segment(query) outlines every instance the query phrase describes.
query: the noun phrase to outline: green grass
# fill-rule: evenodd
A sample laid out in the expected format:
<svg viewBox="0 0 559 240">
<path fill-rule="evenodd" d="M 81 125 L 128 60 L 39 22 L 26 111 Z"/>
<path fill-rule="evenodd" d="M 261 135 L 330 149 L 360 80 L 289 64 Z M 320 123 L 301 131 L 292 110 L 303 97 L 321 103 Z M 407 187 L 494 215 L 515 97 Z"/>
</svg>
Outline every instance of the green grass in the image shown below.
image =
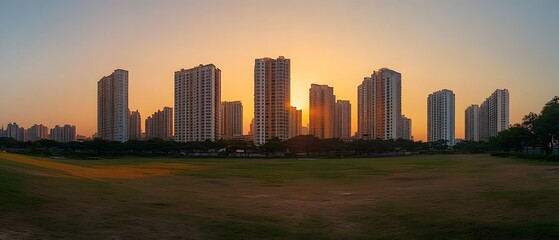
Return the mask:
<svg viewBox="0 0 559 240">
<path fill-rule="evenodd" d="M 478 155 L 437 155 L 406 157 L 365 159 L 327 159 L 307 160 L 285 159 L 217 159 L 135 158 L 94 160 L 43 159 L 86 167 L 96 167 L 117 165 L 136 166 L 152 162 L 183 163 L 197 167 L 166 176 L 131 179 L 86 179 L 64 177 L 61 171 L 0 159 L 0 234 L 14 232 L 36 239 L 101 239 L 105 238 L 128 239 L 559 239 L 559 163 L 535 163 L 527 161 Z"/>
</svg>

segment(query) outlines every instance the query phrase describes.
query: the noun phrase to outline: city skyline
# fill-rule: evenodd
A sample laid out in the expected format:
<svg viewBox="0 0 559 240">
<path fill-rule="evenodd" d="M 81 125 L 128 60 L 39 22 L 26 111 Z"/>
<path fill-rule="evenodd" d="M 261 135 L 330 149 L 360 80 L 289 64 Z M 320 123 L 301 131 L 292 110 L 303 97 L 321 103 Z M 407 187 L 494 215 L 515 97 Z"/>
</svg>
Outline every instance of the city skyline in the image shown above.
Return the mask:
<svg viewBox="0 0 559 240">
<path fill-rule="evenodd" d="M 239 100 L 246 104 L 243 122 L 244 133 L 248 132 L 253 110 L 252 102 L 253 62 L 255 58 L 285 56 L 291 59 L 291 105 L 303 110 L 303 127 L 308 123 L 308 88 L 312 82 L 332 86 L 339 97 L 357 103 L 356 86 L 373 70 L 386 67 L 402 73 L 402 112 L 414 121 L 413 134 L 415 140 L 426 140 L 427 122 L 425 96 L 438 89 L 452 89 L 456 95 L 456 138 L 464 138 L 464 108 L 490 95 L 496 89 L 508 89 L 513 95 L 510 101 L 510 123 L 518 123 L 526 113 L 539 111 L 542 104 L 557 93 L 556 67 L 559 62 L 559 51 L 555 44 L 559 39 L 553 23 L 559 21 L 553 10 L 558 8 L 556 2 L 527 3 L 503 1 L 481 2 L 413 2 L 307 1 L 290 3 L 241 1 L 233 3 L 224 1 L 192 2 L 144 2 L 132 5 L 130 1 L 103 1 L 75 3 L 71 1 L 39 2 L 3 1 L 0 5 L 0 40 L 0 80 L 4 90 L 0 100 L 0 126 L 15 122 L 24 127 L 41 124 L 51 127 L 61 123 L 76 124 L 79 134 L 91 136 L 96 130 L 96 106 L 95 81 L 110 71 L 120 68 L 130 71 L 129 108 L 147 114 L 173 104 L 173 72 L 178 69 L 213 63 L 223 71 L 222 101 Z M 191 34 L 169 34 L 192 19 L 207 20 L 204 28 L 191 28 Z M 352 133 L 357 130 L 357 104 L 352 104 Z M 210 35 L 218 29 L 230 37 L 207 39 L 199 36 Z M 121 16 L 110 20 L 98 17 L 100 10 Z M 200 18 L 201 11 L 217 5 L 216 13 Z M 391 37 L 385 41 L 375 35 L 382 31 Z M 273 26 L 273 30 L 258 34 L 262 26 Z M 528 85 L 523 78 L 538 76 Z M 172 14 L 186 9 L 189 15 Z M 369 14 L 375 8 L 387 9 Z M 413 16 L 418 12 L 424 13 L 418 18 Z M 260 9 L 272 9 L 265 14 Z M 386 18 L 394 13 L 398 18 Z"/>
</svg>

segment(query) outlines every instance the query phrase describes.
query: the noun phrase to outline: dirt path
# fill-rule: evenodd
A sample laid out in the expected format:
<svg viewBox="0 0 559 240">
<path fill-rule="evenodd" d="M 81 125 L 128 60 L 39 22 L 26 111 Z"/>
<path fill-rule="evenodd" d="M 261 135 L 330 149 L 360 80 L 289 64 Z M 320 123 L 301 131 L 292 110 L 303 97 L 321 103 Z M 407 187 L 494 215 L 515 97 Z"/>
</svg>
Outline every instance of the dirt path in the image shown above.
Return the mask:
<svg viewBox="0 0 559 240">
<path fill-rule="evenodd" d="M 79 166 L 63 163 L 46 160 L 41 160 L 29 156 L 7 153 L 0 153 L 0 159 L 41 167 L 43 168 L 61 171 L 73 177 L 92 179 L 132 179 L 168 175 L 187 169 L 198 169 L 199 167 L 187 164 L 171 163 L 160 163 L 154 162 L 137 165 L 121 165 L 90 167 Z"/>
</svg>

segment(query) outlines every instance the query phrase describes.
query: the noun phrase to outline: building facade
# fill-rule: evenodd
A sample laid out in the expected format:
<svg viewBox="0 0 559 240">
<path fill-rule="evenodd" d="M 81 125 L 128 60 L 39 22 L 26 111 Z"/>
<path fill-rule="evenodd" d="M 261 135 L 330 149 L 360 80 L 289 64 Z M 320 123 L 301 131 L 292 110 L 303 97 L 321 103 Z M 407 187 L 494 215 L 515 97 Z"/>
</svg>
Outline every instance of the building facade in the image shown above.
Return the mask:
<svg viewBox="0 0 559 240">
<path fill-rule="evenodd" d="M 235 139 L 242 139 L 243 133 L 243 106 L 241 101 L 233 101 L 229 102 L 225 101 L 221 102 L 220 109 L 220 125 L 221 137 L 226 140 Z"/>
<path fill-rule="evenodd" d="M 56 125 L 54 128 L 50 129 L 50 139 L 59 142 L 70 142 L 77 141 L 77 136 L 76 127 L 71 125 L 65 124 L 67 125 L 62 126 Z"/>
<path fill-rule="evenodd" d="M 25 131 L 25 137 L 24 141 L 30 141 L 32 142 L 43 139 L 49 139 L 49 128 L 41 124 L 34 124 L 34 125 L 26 130 Z"/>
<path fill-rule="evenodd" d="M 156 139 L 169 140 L 173 139 L 173 109 L 169 107 L 164 107 L 163 110 L 159 110 L 150 116 L 145 120 L 145 139 Z"/>
<path fill-rule="evenodd" d="M 367 139 L 381 139 L 385 140 L 392 139 L 398 139 L 400 135 L 401 105 L 401 74 L 395 71 L 386 68 L 382 68 L 377 71 L 374 71 L 371 77 L 366 77 L 360 86 L 358 86 L 358 138 Z"/>
<path fill-rule="evenodd" d="M 25 139 L 25 129 L 22 127 L 18 127 L 20 126 L 16 123 L 8 123 L 8 124 L 5 130 L 3 126 L 1 130 L 0 131 L 0 137 L 3 137 L 12 138 L 18 141 L 24 141 Z"/>
<path fill-rule="evenodd" d="M 337 100 L 335 107 L 335 119 L 334 128 L 335 126 L 334 134 L 334 138 L 345 140 L 349 140 L 351 137 L 351 105 L 349 100 Z"/>
<path fill-rule="evenodd" d="M 480 141 L 488 142 L 491 138 L 497 136 L 498 133 L 509 128 L 509 91 L 506 89 L 498 89 L 492 93 L 479 107 L 479 127 Z"/>
<path fill-rule="evenodd" d="M 475 104 L 472 104 L 472 105 L 465 109 L 465 140 L 470 141 L 474 141 L 476 142 L 480 140 L 480 136 L 479 132 L 480 128 L 479 123 L 480 119 L 479 110 L 479 105 Z"/>
<path fill-rule="evenodd" d="M 175 72 L 175 141 L 184 142 L 209 140 L 214 141 L 220 139 L 219 116 L 219 111 L 221 100 L 221 70 L 212 64 L 208 64 L 189 69 L 183 69 Z"/>
<path fill-rule="evenodd" d="M 432 142 L 440 140 L 446 140 L 449 146 L 453 146 L 455 142 L 455 95 L 451 90 L 443 89 L 429 95 L 427 101 L 428 111 L 427 118 L 427 141 Z"/>
<path fill-rule="evenodd" d="M 276 137 L 283 141 L 289 139 L 289 118 L 290 98 L 290 59 L 281 56 L 276 59 L 268 58 L 255 59 L 254 78 L 254 129 L 253 136 L 255 145 L 263 145 L 269 139 Z"/>
<path fill-rule="evenodd" d="M 128 110 L 128 71 L 120 69 L 116 69 L 111 75 L 103 77 L 98 83 L 98 126 L 97 131 L 98 137 L 107 140 L 124 142 L 128 140 L 129 134 L 129 129 L 128 125 L 129 121 Z"/>
<path fill-rule="evenodd" d="M 413 140 L 412 131 L 412 120 L 404 115 L 402 115 L 401 118 L 401 131 L 400 129 L 401 137 L 399 138 L 403 139 L 408 140 Z"/>
<path fill-rule="evenodd" d="M 129 139 L 132 140 L 142 140 L 142 135 L 141 116 L 138 110 L 130 112 L 129 117 Z"/>
<path fill-rule="evenodd" d="M 335 120 L 336 98 L 333 92 L 333 88 L 327 85 L 311 84 L 311 87 L 309 91 L 309 130 L 310 134 L 320 139 L 327 139 L 334 138 L 335 134 Z"/>
<path fill-rule="evenodd" d="M 302 110 L 298 110 L 295 106 L 291 106 L 289 112 L 289 138 L 292 138 L 301 135 L 302 121 Z"/>
</svg>

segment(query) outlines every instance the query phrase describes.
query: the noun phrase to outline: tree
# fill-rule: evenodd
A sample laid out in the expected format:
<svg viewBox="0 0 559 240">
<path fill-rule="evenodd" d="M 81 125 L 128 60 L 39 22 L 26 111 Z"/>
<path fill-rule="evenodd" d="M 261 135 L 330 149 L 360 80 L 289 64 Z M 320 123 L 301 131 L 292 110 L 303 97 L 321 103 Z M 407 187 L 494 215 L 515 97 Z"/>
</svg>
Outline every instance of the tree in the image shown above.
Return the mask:
<svg viewBox="0 0 559 240">
<path fill-rule="evenodd" d="M 523 124 L 515 124 L 510 128 L 506 130 L 502 131 L 493 139 L 493 143 L 498 147 L 505 151 L 510 151 L 508 150 L 513 149 L 516 151 L 522 152 L 523 148 L 528 144 L 533 137 L 533 133 Z"/>
<path fill-rule="evenodd" d="M 552 100 L 545 104 L 539 116 L 533 120 L 531 125 L 533 133 L 535 134 L 539 142 L 545 150 L 547 155 L 549 155 L 552 153 L 553 141 L 558 139 L 559 135 L 559 97 L 555 96 Z"/>
</svg>

